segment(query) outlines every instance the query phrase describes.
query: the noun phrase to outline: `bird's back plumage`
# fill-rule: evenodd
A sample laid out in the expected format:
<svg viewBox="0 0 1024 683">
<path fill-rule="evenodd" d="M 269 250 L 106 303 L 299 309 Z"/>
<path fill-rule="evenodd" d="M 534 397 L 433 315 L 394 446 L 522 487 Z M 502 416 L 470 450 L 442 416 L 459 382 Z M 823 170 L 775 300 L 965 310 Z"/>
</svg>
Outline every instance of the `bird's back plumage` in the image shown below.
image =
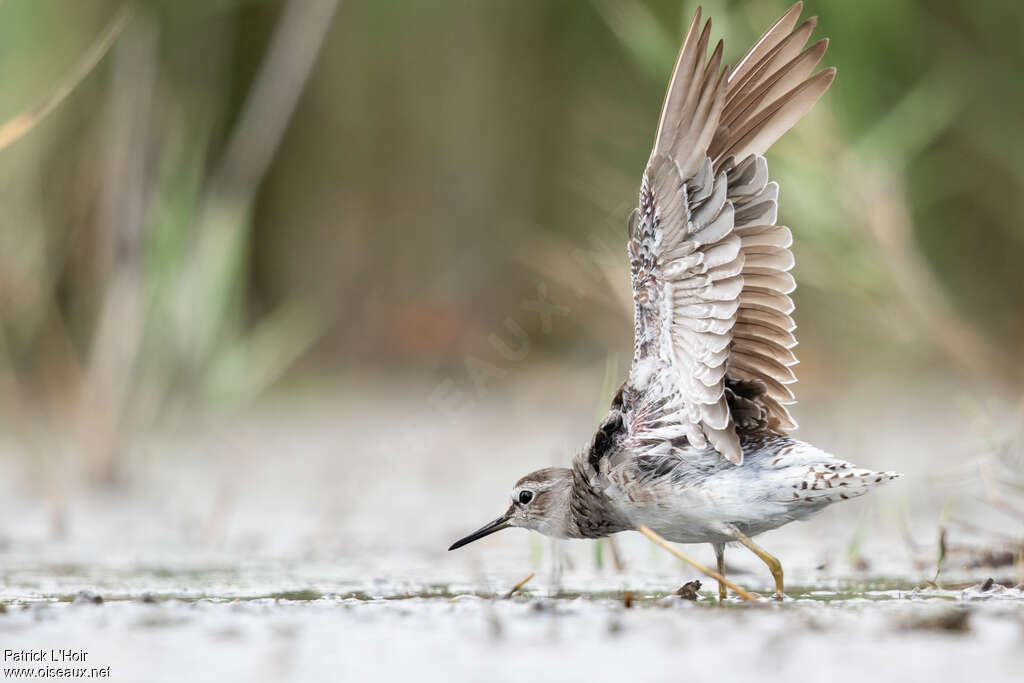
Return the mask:
<svg viewBox="0 0 1024 683">
<path fill-rule="evenodd" d="M 830 504 L 859 496 L 902 475 L 863 468 L 839 459 L 810 444 L 770 430 L 739 430 L 739 438 L 745 457 L 742 467 L 726 460 L 711 446 L 694 447 L 683 440 L 654 449 L 636 450 L 622 426 L 621 412 L 614 406 L 587 449 L 577 456 L 574 466 L 578 494 L 572 514 L 574 529 L 596 529 L 589 517 L 613 521 L 614 530 L 599 534 L 577 533 L 587 537 L 645 525 L 669 540 L 686 543 L 730 541 L 732 529 L 751 537 L 792 521 L 806 518 Z"/>
</svg>

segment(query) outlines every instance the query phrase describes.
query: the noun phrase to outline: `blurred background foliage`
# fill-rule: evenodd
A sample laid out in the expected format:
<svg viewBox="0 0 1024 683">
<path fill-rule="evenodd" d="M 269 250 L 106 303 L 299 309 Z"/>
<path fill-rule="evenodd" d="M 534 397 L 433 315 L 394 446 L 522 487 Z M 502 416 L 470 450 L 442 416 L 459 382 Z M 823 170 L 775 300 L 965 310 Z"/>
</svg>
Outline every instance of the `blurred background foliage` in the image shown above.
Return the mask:
<svg viewBox="0 0 1024 683">
<path fill-rule="evenodd" d="M 183 411 L 215 414 L 237 410 L 270 391 L 365 392 L 367 375 L 397 384 L 466 376 L 468 357 L 496 367 L 502 362 L 489 339 L 514 319 L 539 350 L 528 362 L 627 368 L 632 330 L 623 225 L 632 208 L 676 50 L 696 3 L 674 0 L 594 0 L 590 2 L 365 0 L 153 0 L 127 7 L 114 1 L 6 0 L 0 4 L 0 121 L 10 121 L 65 88 L 60 104 L 0 151 L 0 416 L 42 455 L 57 440 L 81 455 L 84 472 L 109 481 L 133 436 Z M 810 0 L 804 14 L 821 18 L 815 36 L 832 38 L 824 63 L 837 65 L 840 76 L 821 104 L 769 154 L 770 169 L 782 186 L 780 220 L 794 231 L 802 399 L 858 379 L 898 382 L 949 374 L 1019 399 L 1024 339 L 1024 171 L 1023 4 L 950 0 Z M 732 62 L 786 6 L 784 2 L 711 0 L 703 5 Z M 571 314 L 555 318 L 549 335 L 521 302 L 536 297 L 538 284 Z M 117 33 L 109 52 L 101 45 L 105 31 Z"/>
</svg>

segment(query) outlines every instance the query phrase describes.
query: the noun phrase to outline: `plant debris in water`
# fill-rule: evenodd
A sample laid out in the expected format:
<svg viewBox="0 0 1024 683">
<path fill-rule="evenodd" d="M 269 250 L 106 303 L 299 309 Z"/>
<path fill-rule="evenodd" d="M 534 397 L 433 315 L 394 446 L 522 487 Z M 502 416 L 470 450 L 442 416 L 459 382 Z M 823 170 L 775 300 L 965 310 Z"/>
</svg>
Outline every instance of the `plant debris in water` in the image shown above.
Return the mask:
<svg viewBox="0 0 1024 683">
<path fill-rule="evenodd" d="M 702 583 L 698 580 L 693 580 L 686 583 L 677 590 L 675 594 L 687 600 L 694 601 L 698 600 L 698 591 L 700 590 Z"/>
<path fill-rule="evenodd" d="M 505 595 L 505 599 L 509 599 L 518 592 L 519 592 L 521 588 L 535 576 L 535 573 L 531 572 L 530 574 L 519 582 Z"/>
<path fill-rule="evenodd" d="M 101 595 L 85 590 L 81 590 L 73 600 L 73 604 L 77 605 L 88 604 L 99 605 L 103 604 L 103 599 Z"/>
</svg>

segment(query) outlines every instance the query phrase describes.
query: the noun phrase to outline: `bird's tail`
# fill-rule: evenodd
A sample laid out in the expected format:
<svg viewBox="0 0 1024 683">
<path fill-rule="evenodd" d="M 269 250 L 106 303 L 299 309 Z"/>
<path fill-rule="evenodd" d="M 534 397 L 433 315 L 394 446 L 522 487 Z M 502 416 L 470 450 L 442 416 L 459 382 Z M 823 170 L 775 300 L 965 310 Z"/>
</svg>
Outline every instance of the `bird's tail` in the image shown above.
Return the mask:
<svg viewBox="0 0 1024 683">
<path fill-rule="evenodd" d="M 876 471 L 858 467 L 842 461 L 832 463 L 813 465 L 806 468 L 802 477 L 798 477 L 793 486 L 791 497 L 794 502 L 798 501 L 822 505 L 863 495 L 872 489 L 889 481 L 903 477 L 900 473 L 888 471 Z"/>
</svg>

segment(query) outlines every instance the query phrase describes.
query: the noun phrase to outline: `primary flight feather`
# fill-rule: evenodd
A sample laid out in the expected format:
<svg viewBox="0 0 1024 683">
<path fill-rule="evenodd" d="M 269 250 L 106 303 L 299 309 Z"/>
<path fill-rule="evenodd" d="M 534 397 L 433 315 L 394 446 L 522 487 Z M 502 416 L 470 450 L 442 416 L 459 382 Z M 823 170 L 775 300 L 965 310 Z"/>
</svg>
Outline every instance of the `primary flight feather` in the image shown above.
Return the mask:
<svg viewBox="0 0 1024 683">
<path fill-rule="evenodd" d="M 789 229 L 776 225 L 779 186 L 770 180 L 763 153 L 819 99 L 836 76 L 834 67 L 809 75 L 823 56 L 827 40 L 803 49 L 816 22 L 813 18 L 794 28 L 802 6 L 798 2 L 770 28 L 731 72 L 721 65 L 722 41 L 707 59 L 710 19 L 700 31 L 701 13 L 698 9 L 683 43 L 663 105 L 654 146 L 643 177 L 639 205 L 629 220 L 629 249 L 635 306 L 635 345 L 633 365 L 625 391 L 634 397 L 635 407 L 627 414 L 629 431 L 638 442 L 652 449 L 681 436 L 696 448 L 707 443 L 736 465 L 744 461 L 735 418 L 729 404 L 730 393 L 746 399 L 744 420 L 758 420 L 775 429 L 795 426 L 785 406 L 795 398 L 786 385 L 794 381 L 792 301 L 788 295 L 796 286 L 788 271 L 793 266 Z"/>
</svg>

